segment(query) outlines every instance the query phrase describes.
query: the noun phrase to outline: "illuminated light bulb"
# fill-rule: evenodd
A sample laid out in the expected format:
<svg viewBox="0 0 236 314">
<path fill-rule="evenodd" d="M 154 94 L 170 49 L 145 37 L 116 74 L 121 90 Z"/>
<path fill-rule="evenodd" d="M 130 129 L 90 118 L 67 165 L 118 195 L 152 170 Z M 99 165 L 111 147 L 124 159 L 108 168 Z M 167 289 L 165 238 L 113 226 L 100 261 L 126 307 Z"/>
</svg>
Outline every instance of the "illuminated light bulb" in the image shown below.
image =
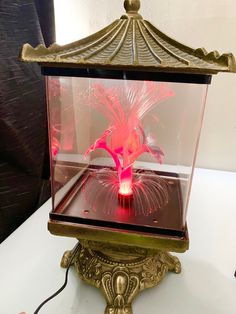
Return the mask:
<svg viewBox="0 0 236 314">
<path fill-rule="evenodd" d="M 124 208 L 131 208 L 133 201 L 133 194 L 132 185 L 132 181 L 127 181 L 121 181 L 120 183 L 120 187 L 118 192 L 118 196 L 119 204 Z"/>
<path fill-rule="evenodd" d="M 120 188 L 118 193 L 123 196 L 129 196 L 133 195 L 132 186 L 131 182 L 125 181 L 120 183 Z"/>
</svg>

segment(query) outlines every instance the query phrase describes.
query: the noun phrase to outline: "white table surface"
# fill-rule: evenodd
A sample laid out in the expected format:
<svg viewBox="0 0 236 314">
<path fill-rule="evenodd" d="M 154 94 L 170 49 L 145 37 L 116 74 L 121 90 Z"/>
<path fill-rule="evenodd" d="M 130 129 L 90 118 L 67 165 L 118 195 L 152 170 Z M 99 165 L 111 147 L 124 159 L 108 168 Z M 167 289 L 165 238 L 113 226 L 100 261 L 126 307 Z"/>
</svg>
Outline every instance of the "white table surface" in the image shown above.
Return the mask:
<svg viewBox="0 0 236 314">
<path fill-rule="evenodd" d="M 178 275 L 170 273 L 158 287 L 143 292 L 134 302 L 134 314 L 157 314 L 236 314 L 236 279 L 233 275 L 236 268 L 236 173 L 197 169 L 194 178 L 188 215 L 188 222 L 190 234 L 190 251 L 179 255 L 183 268 L 182 274 Z M 17 314 L 23 311 L 28 314 L 32 314 L 40 302 L 56 291 L 64 281 L 65 270 L 60 268 L 59 263 L 64 251 L 73 247 L 76 241 L 72 239 L 53 236 L 47 231 L 48 214 L 51 208 L 51 201 L 49 201 L 32 216 L 8 238 L 0 246 L 0 314 Z M 71 269 L 67 288 L 62 293 L 43 308 L 39 313 L 56 314 L 103 314 L 105 306 L 105 301 L 97 289 L 81 282 L 78 278 L 73 269 Z"/>
</svg>

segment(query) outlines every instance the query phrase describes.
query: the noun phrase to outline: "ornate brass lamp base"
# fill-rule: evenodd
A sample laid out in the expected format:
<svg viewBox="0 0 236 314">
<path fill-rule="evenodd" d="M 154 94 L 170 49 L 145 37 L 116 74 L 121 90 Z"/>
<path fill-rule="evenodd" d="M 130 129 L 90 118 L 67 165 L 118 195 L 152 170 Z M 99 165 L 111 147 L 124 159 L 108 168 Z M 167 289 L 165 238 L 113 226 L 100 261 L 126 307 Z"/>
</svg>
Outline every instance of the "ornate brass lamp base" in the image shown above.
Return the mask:
<svg viewBox="0 0 236 314">
<path fill-rule="evenodd" d="M 140 248 L 88 241 L 80 241 L 80 248 L 72 262 L 76 269 L 80 278 L 84 281 L 100 289 L 103 293 L 106 299 L 107 303 L 105 314 L 132 314 L 132 302 L 139 292 L 143 291 L 144 289 L 151 288 L 158 285 L 168 271 L 179 273 L 181 272 L 181 265 L 177 257 L 175 257 L 168 253 L 163 251 L 154 251 Z M 68 266 L 72 252 L 66 250 L 61 262 L 61 266 L 65 268 Z"/>
</svg>

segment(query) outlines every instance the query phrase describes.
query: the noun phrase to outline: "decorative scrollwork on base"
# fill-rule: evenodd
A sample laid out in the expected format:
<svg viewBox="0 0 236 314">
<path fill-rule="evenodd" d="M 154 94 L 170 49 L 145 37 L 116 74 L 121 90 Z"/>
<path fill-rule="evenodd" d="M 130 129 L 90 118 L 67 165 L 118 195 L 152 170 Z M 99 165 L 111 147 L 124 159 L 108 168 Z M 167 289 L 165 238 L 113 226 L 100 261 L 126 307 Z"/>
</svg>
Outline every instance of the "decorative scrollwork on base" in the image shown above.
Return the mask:
<svg viewBox="0 0 236 314">
<path fill-rule="evenodd" d="M 162 251 L 157 251 L 151 254 L 146 250 L 142 250 L 142 257 L 140 257 L 140 249 L 131 247 L 125 247 L 126 254 L 130 254 L 132 258 L 124 261 L 124 254 L 121 253 L 121 246 L 107 245 L 105 251 L 100 251 L 102 245 L 100 243 L 85 241 L 80 244 L 80 249 L 72 261 L 77 271 L 80 278 L 84 281 L 100 289 L 103 293 L 106 299 L 107 303 L 105 314 L 132 314 L 132 302 L 137 295 L 145 289 L 154 287 L 160 283 L 168 271 L 172 271 L 176 273 L 181 273 L 181 265 L 178 259 L 170 254 Z M 62 259 L 61 266 L 67 268 L 71 255 L 71 251 L 66 251 Z"/>
</svg>

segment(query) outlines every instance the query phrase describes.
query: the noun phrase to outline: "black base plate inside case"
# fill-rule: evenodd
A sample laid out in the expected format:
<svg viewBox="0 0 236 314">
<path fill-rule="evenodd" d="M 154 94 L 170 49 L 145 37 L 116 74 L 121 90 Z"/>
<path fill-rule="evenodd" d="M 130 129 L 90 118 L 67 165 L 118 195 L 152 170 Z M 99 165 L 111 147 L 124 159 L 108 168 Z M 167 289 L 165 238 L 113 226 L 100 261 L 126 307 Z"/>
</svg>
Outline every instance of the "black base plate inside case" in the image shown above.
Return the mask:
<svg viewBox="0 0 236 314">
<path fill-rule="evenodd" d="M 139 201 L 135 203 L 135 200 L 126 201 L 123 206 L 118 197 L 110 197 L 108 189 L 103 187 L 93 174 L 101 168 L 97 167 L 93 167 L 86 170 L 73 187 L 59 204 L 54 211 L 50 212 L 50 219 L 64 222 L 68 222 L 93 226 L 140 232 L 154 234 L 182 237 L 184 236 L 185 229 L 183 225 L 183 208 L 181 192 L 181 180 L 177 174 L 163 172 L 153 171 L 153 175 L 166 180 L 169 187 L 169 201 L 160 208 L 152 208 L 151 210 L 145 207 L 150 205 L 145 196 L 139 195 Z M 142 175 L 146 175 L 144 170 Z"/>
</svg>

